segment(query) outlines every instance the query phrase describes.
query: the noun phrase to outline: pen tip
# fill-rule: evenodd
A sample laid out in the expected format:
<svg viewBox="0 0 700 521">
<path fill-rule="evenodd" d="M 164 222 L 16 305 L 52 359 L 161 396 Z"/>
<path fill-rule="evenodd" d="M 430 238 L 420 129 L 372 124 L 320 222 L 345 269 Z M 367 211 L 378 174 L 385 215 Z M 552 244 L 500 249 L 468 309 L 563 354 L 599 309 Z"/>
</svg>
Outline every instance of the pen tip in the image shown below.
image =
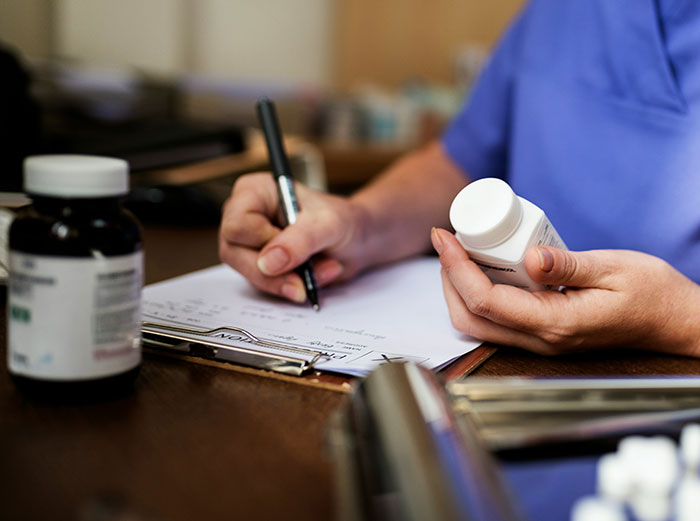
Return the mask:
<svg viewBox="0 0 700 521">
<path fill-rule="evenodd" d="M 315 311 L 318 312 L 320 311 L 320 306 L 317 304 L 313 304 L 313 306 L 312 306 Z"/>
</svg>

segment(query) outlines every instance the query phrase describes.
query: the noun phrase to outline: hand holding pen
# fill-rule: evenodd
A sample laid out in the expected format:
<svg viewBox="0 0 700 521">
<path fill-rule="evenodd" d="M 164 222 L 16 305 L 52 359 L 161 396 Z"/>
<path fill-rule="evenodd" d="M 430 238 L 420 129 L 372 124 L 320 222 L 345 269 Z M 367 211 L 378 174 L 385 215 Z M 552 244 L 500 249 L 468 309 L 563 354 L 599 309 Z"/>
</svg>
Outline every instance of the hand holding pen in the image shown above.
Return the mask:
<svg viewBox="0 0 700 521">
<path fill-rule="evenodd" d="M 296 222 L 299 209 L 294 188 L 291 168 L 284 147 L 274 105 L 270 99 L 262 99 L 257 104 L 257 113 L 264 133 L 273 174 L 276 181 L 280 209 L 284 227 L 289 226 Z M 312 266 L 311 261 L 307 260 L 296 269 L 304 284 L 307 297 L 315 311 L 319 311 L 318 294 L 317 285 Z"/>
<path fill-rule="evenodd" d="M 308 300 L 304 281 L 295 270 L 313 257 L 313 271 L 319 288 L 350 278 L 366 267 L 377 263 L 373 252 L 386 253 L 385 242 L 367 243 L 371 233 L 367 209 L 352 198 L 335 195 L 310 188 L 301 183 L 295 185 L 296 195 L 303 211 L 299 213 L 293 226 L 281 227 L 279 187 L 275 177 L 266 171 L 242 175 L 234 183 L 231 195 L 224 205 L 219 236 L 219 255 L 222 261 L 240 273 L 258 290 L 285 298 L 293 302 L 302 303 Z"/>
</svg>

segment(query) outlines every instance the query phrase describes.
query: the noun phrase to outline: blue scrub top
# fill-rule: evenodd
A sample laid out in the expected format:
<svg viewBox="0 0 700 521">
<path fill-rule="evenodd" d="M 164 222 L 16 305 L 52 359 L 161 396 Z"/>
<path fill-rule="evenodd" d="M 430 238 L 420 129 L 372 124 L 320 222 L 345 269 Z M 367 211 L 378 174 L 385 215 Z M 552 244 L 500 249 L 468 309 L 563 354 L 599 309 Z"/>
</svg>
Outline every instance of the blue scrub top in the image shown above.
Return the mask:
<svg viewBox="0 0 700 521">
<path fill-rule="evenodd" d="M 509 28 L 475 85 L 468 101 L 442 137 L 448 155 L 473 179 L 498 176 L 509 182 L 516 193 L 542 207 L 571 250 L 608 248 L 640 250 L 663 258 L 694 280 L 700 283 L 700 1 L 690 0 L 532 0 Z"/>
</svg>

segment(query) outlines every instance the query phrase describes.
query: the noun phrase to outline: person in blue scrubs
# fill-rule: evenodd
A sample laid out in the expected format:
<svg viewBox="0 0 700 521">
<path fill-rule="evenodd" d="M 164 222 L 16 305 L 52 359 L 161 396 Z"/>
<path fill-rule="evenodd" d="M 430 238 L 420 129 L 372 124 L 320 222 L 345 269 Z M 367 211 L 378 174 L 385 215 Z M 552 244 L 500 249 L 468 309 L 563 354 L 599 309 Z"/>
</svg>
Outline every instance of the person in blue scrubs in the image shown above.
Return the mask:
<svg viewBox="0 0 700 521">
<path fill-rule="evenodd" d="M 678 0 L 640 0 L 632 6 L 621 0 L 532 0 L 512 23 L 482 73 L 466 103 L 440 140 L 399 160 L 368 186 L 346 199 L 298 187 L 301 210 L 297 223 L 281 231 L 274 223 L 277 212 L 275 187 L 269 174 L 244 175 L 235 184 L 223 215 L 220 232 L 220 257 L 240 272 L 257 288 L 301 303 L 306 299 L 301 281 L 291 270 L 314 254 L 317 280 L 321 286 L 346 279 L 367 268 L 427 251 L 431 242 L 441 259 L 444 294 L 455 329 L 491 342 L 522 347 L 544 354 L 607 346 L 627 346 L 700 356 L 700 203 L 700 3 Z M 526 263 L 533 280 L 568 289 L 530 293 L 510 286 L 492 284 L 446 228 L 449 204 L 466 182 L 485 177 L 503 177 L 518 194 L 541 206 L 573 252 L 538 246 L 527 253 Z"/>
</svg>

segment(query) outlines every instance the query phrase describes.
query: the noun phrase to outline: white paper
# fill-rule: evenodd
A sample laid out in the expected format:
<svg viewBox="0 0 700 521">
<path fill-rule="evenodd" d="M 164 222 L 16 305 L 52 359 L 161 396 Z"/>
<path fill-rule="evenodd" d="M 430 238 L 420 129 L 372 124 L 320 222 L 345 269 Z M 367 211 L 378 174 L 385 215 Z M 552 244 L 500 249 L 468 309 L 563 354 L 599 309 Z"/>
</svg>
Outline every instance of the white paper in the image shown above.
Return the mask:
<svg viewBox="0 0 700 521">
<path fill-rule="evenodd" d="M 240 275 L 225 265 L 217 266 L 145 287 L 143 295 L 143 320 L 204 329 L 212 329 L 223 325 L 240 327 L 264 340 L 320 351 L 325 355 L 316 365 L 318 369 L 354 375 L 363 375 L 382 363 L 398 361 L 412 361 L 436 370 L 480 345 L 481 341 L 456 332 L 451 325 L 442 293 L 439 259 L 432 257 L 420 257 L 375 270 L 344 284 L 320 289 L 320 312 L 316 312 L 308 305 L 293 304 L 257 291 Z M 220 338 L 216 341 L 241 346 L 240 338 Z"/>
</svg>

